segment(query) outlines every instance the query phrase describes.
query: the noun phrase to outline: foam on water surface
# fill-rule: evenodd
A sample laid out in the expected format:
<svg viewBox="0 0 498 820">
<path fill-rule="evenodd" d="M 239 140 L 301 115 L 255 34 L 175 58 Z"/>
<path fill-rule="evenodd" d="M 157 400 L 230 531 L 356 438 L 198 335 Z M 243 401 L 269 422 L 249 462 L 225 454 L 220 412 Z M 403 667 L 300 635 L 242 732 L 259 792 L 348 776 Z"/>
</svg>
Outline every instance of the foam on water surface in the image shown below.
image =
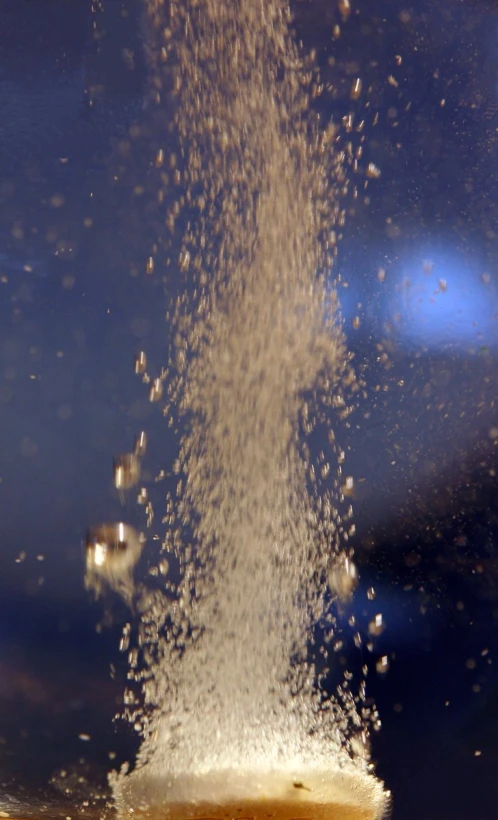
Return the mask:
<svg viewBox="0 0 498 820">
<path fill-rule="evenodd" d="M 150 778 L 141 778 L 140 783 L 128 781 L 119 792 L 118 805 L 125 816 L 138 812 L 153 813 L 161 805 L 167 813 L 169 807 L 190 806 L 192 810 L 207 806 L 211 808 L 251 804 L 253 811 L 270 805 L 278 810 L 278 806 L 293 807 L 293 811 L 305 811 L 313 807 L 357 810 L 357 817 L 378 818 L 383 817 L 386 806 L 386 795 L 380 783 L 373 778 L 366 776 L 359 776 L 357 770 L 338 770 L 334 773 L 329 770 L 293 770 L 289 767 L 284 770 L 240 771 L 232 770 L 208 772 L 200 776 L 186 775 L 170 779 L 166 785 L 163 781 L 157 782 Z"/>
</svg>

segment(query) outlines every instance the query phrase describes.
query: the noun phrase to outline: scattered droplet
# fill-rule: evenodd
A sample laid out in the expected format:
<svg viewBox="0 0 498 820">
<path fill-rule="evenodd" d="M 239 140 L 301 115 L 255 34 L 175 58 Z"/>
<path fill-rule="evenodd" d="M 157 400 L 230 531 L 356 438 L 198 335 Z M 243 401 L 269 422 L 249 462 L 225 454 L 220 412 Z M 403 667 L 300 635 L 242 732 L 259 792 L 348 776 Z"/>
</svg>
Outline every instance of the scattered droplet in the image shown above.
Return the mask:
<svg viewBox="0 0 498 820">
<path fill-rule="evenodd" d="M 337 4 L 338 10 L 343 22 L 347 21 L 351 13 L 351 5 L 350 0 L 338 0 Z"/>
<path fill-rule="evenodd" d="M 362 82 L 361 78 L 355 78 L 352 83 L 350 90 L 350 97 L 352 100 L 356 100 L 360 98 L 362 87 Z"/>
<path fill-rule="evenodd" d="M 349 601 L 358 583 L 358 575 L 356 566 L 350 558 L 345 556 L 340 556 L 336 562 L 329 575 L 329 584 L 332 591 L 336 593 L 337 597 L 343 602 Z"/>
<path fill-rule="evenodd" d="M 132 580 L 132 572 L 140 557 L 145 539 L 140 533 L 131 526 L 122 522 L 100 524 L 89 531 L 86 541 L 86 568 L 85 583 L 87 588 L 92 589 L 98 596 L 106 584 L 124 597 L 125 601 L 130 602 L 133 589 Z"/>
<path fill-rule="evenodd" d="M 385 625 L 382 614 L 378 613 L 370 622 L 368 627 L 368 631 L 370 635 L 375 636 L 379 636 L 384 631 Z"/>
<path fill-rule="evenodd" d="M 147 503 L 148 497 L 147 489 L 143 487 L 139 490 L 137 497 L 137 501 L 140 505 L 144 505 Z"/>
<path fill-rule="evenodd" d="M 367 591 L 367 596 L 368 600 L 372 601 L 375 599 L 376 595 L 376 593 L 374 587 L 370 587 Z"/>
<path fill-rule="evenodd" d="M 128 650 L 130 643 L 131 629 L 131 625 L 128 623 L 123 626 L 119 647 L 120 652 L 124 652 Z"/>
<path fill-rule="evenodd" d="M 136 457 L 144 457 L 147 447 L 147 435 L 145 431 L 141 431 L 136 437 L 133 451 Z"/>
<path fill-rule="evenodd" d="M 115 487 L 119 490 L 127 490 L 134 486 L 138 483 L 140 476 L 140 459 L 133 453 L 128 453 L 117 456 L 114 462 L 114 481 Z"/>
<path fill-rule="evenodd" d="M 378 674 L 386 674 L 389 669 L 389 661 L 388 656 L 384 655 L 377 660 L 376 665 L 376 670 Z"/>
<path fill-rule="evenodd" d="M 149 395 L 149 400 L 152 402 L 156 402 L 160 400 L 162 396 L 163 392 L 163 384 L 161 378 L 154 379 L 150 388 Z"/>
<path fill-rule="evenodd" d="M 140 375 L 145 373 L 147 366 L 147 357 L 145 352 L 141 351 L 136 355 L 135 362 L 135 373 Z"/>
<path fill-rule="evenodd" d="M 379 168 L 374 163 L 370 162 L 367 167 L 366 174 L 367 177 L 371 179 L 376 179 L 380 178 L 381 174 L 381 172 Z"/>
</svg>

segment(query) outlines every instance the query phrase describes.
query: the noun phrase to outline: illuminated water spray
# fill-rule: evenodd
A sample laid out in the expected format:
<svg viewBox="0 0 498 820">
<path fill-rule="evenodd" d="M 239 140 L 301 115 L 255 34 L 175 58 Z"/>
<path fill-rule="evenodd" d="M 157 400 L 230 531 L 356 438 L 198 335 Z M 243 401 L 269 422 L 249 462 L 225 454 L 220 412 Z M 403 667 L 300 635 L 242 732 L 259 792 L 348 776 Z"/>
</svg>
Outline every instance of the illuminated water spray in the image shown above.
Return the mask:
<svg viewBox="0 0 498 820">
<path fill-rule="evenodd" d="M 331 587 L 340 598 L 349 595 L 355 582 L 354 564 L 340 550 L 340 531 L 346 526 L 336 509 L 330 475 L 338 473 L 332 424 L 343 403 L 340 386 L 346 380 L 354 391 L 341 329 L 320 273 L 330 268 L 335 251 L 335 232 L 343 219 L 338 192 L 344 183 L 343 159 L 335 147 L 336 129 L 319 126 L 308 109 L 317 74 L 313 65 L 304 63 L 290 35 L 288 9 L 284 0 L 147 0 L 147 34 L 153 93 L 158 109 L 173 86 L 178 96 L 175 123 L 180 142 L 179 154 L 167 155 L 167 134 L 155 160 L 161 182 L 159 202 L 168 202 L 172 185 L 180 192 L 165 214 L 165 233 L 183 231 L 183 242 L 169 277 L 184 277 L 185 289 L 171 311 L 172 353 L 160 383 L 166 414 L 182 431 L 179 456 L 173 468 L 178 475 L 177 495 L 167 500 L 164 548 L 179 563 L 179 580 L 168 579 L 163 593 L 136 592 L 141 620 L 139 640 L 144 704 L 129 706 L 130 718 L 142 726 L 144 736 L 135 772 L 114 779 L 115 795 L 124 817 L 131 808 L 226 790 L 231 796 L 282 792 L 302 780 L 316 791 L 333 782 L 338 798 L 369 805 L 372 817 L 382 814 L 383 790 L 370 775 L 356 699 L 346 680 L 336 698 L 323 695 L 307 651 L 314 624 L 327 613 Z M 319 424 L 325 447 L 314 459 L 308 452 L 307 437 Z M 161 261 L 165 242 L 160 238 L 146 267 L 151 274 Z M 328 615 L 329 640 L 334 625 Z"/>
</svg>

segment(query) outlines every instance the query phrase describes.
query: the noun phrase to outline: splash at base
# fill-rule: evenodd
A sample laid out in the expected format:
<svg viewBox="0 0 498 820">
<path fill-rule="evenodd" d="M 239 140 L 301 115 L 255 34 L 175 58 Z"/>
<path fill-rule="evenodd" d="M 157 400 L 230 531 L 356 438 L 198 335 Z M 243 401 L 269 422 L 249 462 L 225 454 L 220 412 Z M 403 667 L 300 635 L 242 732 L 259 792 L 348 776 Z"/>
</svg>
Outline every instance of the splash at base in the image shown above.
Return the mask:
<svg viewBox="0 0 498 820">
<path fill-rule="evenodd" d="M 120 818 L 139 817 L 149 820 L 172 818 L 178 820 L 203 819 L 216 820 L 228 817 L 256 820 L 271 817 L 277 820 L 294 820 L 298 817 L 315 820 L 380 820 L 386 816 L 389 799 L 378 780 L 347 766 L 334 772 L 315 769 L 294 769 L 238 771 L 234 770 L 214 771 L 200 775 L 176 776 L 165 783 L 164 779 L 138 773 L 115 784 L 116 802 Z"/>
</svg>

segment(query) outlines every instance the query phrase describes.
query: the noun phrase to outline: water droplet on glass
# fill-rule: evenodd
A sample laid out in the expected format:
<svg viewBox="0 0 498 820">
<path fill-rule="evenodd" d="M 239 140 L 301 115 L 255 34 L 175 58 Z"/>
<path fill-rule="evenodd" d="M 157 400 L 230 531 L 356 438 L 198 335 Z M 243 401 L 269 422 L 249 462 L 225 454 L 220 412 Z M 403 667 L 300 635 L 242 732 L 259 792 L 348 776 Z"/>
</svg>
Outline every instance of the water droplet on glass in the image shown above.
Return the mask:
<svg viewBox="0 0 498 820">
<path fill-rule="evenodd" d="M 147 447 L 147 435 L 145 431 L 141 431 L 136 437 L 133 451 L 136 457 L 144 457 Z"/>
<path fill-rule="evenodd" d="M 372 587 L 370 587 L 367 591 L 367 596 L 368 600 L 372 601 L 375 599 L 376 595 L 375 589 Z"/>
<path fill-rule="evenodd" d="M 120 490 L 127 490 L 134 486 L 138 483 L 140 476 L 140 462 L 136 454 L 131 453 L 118 455 L 114 462 L 114 479 L 115 487 Z"/>
</svg>

